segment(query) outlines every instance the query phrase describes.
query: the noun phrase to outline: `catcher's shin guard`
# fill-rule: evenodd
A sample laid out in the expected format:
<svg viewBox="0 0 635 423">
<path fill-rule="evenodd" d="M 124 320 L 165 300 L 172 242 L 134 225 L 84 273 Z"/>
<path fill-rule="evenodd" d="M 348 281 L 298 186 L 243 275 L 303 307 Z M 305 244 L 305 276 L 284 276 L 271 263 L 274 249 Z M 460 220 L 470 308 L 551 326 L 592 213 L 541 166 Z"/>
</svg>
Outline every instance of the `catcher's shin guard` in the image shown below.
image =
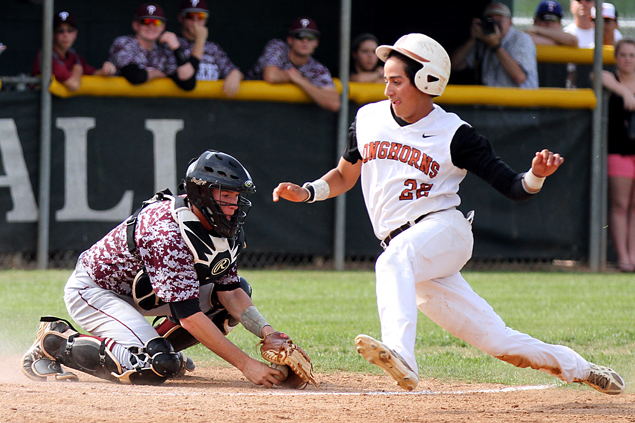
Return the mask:
<svg viewBox="0 0 635 423">
<path fill-rule="evenodd" d="M 42 343 L 42 349 L 45 356 L 62 364 L 70 368 L 75 369 L 96 377 L 112 381 L 118 381 L 117 375 L 123 374 L 121 365 L 113 354 L 107 347 L 107 343 L 115 342 L 107 338 L 99 338 L 83 335 L 76 333 L 70 335 L 66 333 L 48 332 L 43 336 Z"/>
</svg>

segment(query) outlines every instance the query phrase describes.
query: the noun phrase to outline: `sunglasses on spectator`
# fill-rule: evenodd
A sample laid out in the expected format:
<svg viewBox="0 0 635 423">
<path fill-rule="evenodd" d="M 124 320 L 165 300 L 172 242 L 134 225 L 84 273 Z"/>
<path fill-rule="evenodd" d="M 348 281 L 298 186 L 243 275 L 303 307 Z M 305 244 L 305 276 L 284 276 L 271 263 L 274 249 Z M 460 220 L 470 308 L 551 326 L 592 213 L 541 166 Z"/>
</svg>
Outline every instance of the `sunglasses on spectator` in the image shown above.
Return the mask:
<svg viewBox="0 0 635 423">
<path fill-rule="evenodd" d="M 187 12 L 182 14 L 186 19 L 195 20 L 193 19 L 203 20 L 208 18 L 208 13 L 206 12 Z"/>
<path fill-rule="evenodd" d="M 313 35 L 301 34 L 294 34 L 294 36 L 292 36 L 296 39 L 301 40 L 313 41 L 318 39 L 319 38 Z"/>
<path fill-rule="evenodd" d="M 163 24 L 163 21 L 159 19 L 147 18 L 139 20 L 139 21 L 142 25 L 159 27 L 160 26 Z"/>
<path fill-rule="evenodd" d="M 77 30 L 78 29 L 74 28 L 70 27 L 72 28 L 58 28 L 53 31 L 57 34 L 62 34 L 66 32 L 67 33 L 71 34 L 76 32 Z"/>
</svg>

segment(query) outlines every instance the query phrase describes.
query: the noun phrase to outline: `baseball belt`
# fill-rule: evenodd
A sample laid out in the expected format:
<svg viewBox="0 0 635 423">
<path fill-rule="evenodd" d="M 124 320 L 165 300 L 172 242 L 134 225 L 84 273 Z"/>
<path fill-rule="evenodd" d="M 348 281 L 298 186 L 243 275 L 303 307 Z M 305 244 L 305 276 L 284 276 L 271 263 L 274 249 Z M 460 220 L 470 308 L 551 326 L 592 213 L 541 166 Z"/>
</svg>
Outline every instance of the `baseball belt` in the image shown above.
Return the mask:
<svg viewBox="0 0 635 423">
<path fill-rule="evenodd" d="M 394 230 L 382 241 L 380 243 L 384 250 L 386 249 L 389 244 L 391 240 L 401 233 L 413 226 L 419 222 L 429 214 L 429 213 L 420 216 L 413 221 L 415 222 L 406 222 L 405 224 Z"/>
</svg>

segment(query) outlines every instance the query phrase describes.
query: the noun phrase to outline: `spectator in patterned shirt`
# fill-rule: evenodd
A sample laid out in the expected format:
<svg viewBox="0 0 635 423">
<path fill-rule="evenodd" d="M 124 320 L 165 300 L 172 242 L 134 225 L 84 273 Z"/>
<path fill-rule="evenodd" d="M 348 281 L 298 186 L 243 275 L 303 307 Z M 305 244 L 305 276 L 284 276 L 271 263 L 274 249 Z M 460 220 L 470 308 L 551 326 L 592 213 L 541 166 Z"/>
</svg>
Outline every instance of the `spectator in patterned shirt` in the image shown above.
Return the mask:
<svg viewBox="0 0 635 423">
<path fill-rule="evenodd" d="M 285 83 L 292 83 L 298 86 L 320 106 L 325 109 L 336 112 L 340 107 L 340 99 L 328 69 L 312 57 L 319 43 L 320 33 L 315 22 L 309 18 L 299 18 L 294 21 L 289 29 L 286 43 L 279 39 L 273 39 L 265 45 L 263 52 L 256 63 L 248 73 L 248 79 L 264 80 L 272 84 Z"/>
<path fill-rule="evenodd" d="M 172 32 L 164 31 L 166 19 L 162 8 L 158 4 L 148 3 L 141 5 L 136 9 L 132 25 L 135 35 L 118 37 L 111 46 L 109 60 L 116 66 L 119 75 L 123 76 L 132 84 L 140 84 L 156 78 L 169 77 L 181 88 L 185 90 L 193 90 L 196 84 L 195 71 L 195 63 L 184 55 L 176 35 Z"/>
<path fill-rule="evenodd" d="M 116 70 L 113 64 L 109 62 L 104 62 L 102 68 L 97 70 L 88 64 L 83 57 L 72 48 L 77 38 L 78 30 L 77 24 L 75 19 L 69 12 L 63 11 L 55 15 L 53 25 L 53 32 L 52 75 L 70 91 L 77 91 L 80 87 L 83 75 L 103 75 L 105 76 L 114 74 Z M 41 74 L 41 61 L 42 53 L 40 49 L 37 55 L 32 72 L 33 76 Z"/>
<path fill-rule="evenodd" d="M 227 97 L 234 97 L 238 92 L 243 75 L 239 68 L 232 63 L 222 48 L 216 43 L 207 41 L 208 31 L 206 24 L 209 13 L 205 0 L 182 0 L 178 20 L 181 25 L 181 34 L 178 38 L 183 54 L 198 65 L 196 76 L 197 81 L 206 80 L 215 81 L 224 78 L 223 90 Z"/>
<path fill-rule="evenodd" d="M 454 51 L 451 59 L 453 71 L 461 71 L 472 68 L 475 72 L 474 83 L 490 86 L 530 88 L 538 88 L 538 78 L 536 52 L 536 46 L 529 35 L 515 29 L 512 25 L 511 11 L 507 6 L 501 3 L 491 3 L 486 7 L 482 19 L 476 18 L 472 21 L 470 38 L 461 46 Z"/>
<path fill-rule="evenodd" d="M 174 196 L 165 190 L 146 201 L 131 217 L 122 222 L 82 254 L 64 289 L 64 300 L 70 317 L 90 335 L 81 335 L 59 318 L 43 318 L 35 342 L 22 358 L 22 371 L 32 380 L 46 380 L 48 375 L 61 379 L 77 379 L 76 375 L 63 369 L 61 365 L 104 379 L 136 384 L 159 384 L 188 370 L 194 370 L 194 364 L 180 351 L 200 343 L 240 370 L 251 383 L 268 387 L 280 384 L 281 372 L 251 357 L 225 337 L 239 323 L 260 339 L 275 331 L 252 303 L 250 285 L 237 274 L 237 260 L 245 244 L 243 225 L 252 203 L 246 197 L 256 190 L 249 173 L 233 156 L 210 149 L 189 163 L 183 185 L 186 195 Z M 145 316 L 168 316 L 154 327 Z"/>
</svg>

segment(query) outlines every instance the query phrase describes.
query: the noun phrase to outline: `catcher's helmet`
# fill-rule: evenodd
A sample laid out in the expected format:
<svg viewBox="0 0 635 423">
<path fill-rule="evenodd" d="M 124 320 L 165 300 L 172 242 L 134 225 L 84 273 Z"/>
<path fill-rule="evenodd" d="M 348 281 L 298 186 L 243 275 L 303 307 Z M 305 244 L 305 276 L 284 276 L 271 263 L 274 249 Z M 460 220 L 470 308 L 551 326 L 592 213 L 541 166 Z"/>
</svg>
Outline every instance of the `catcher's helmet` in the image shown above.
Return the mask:
<svg viewBox="0 0 635 423">
<path fill-rule="evenodd" d="M 243 225 L 252 203 L 246 198 L 248 194 L 255 192 L 255 187 L 249 173 L 238 160 L 227 154 L 209 149 L 199 157 L 189 163 L 184 184 L 187 197 L 191 204 L 200 210 L 202 214 L 217 234 L 232 239 L 236 237 L 239 229 Z M 215 200 L 212 195 L 213 189 L 239 192 L 238 204 L 224 204 Z M 220 205 L 229 205 L 237 207 L 233 215 L 228 216 L 223 213 Z"/>
<path fill-rule="evenodd" d="M 393 46 L 383 45 L 377 47 L 376 54 L 382 61 L 386 61 L 391 51 L 395 51 L 400 53 L 423 65 L 422 69 L 417 72 L 415 76 L 415 85 L 420 91 L 433 96 L 440 96 L 443 92 L 449 80 L 451 69 L 450 59 L 445 49 L 435 40 L 423 34 L 414 33 L 401 36 Z"/>
</svg>

